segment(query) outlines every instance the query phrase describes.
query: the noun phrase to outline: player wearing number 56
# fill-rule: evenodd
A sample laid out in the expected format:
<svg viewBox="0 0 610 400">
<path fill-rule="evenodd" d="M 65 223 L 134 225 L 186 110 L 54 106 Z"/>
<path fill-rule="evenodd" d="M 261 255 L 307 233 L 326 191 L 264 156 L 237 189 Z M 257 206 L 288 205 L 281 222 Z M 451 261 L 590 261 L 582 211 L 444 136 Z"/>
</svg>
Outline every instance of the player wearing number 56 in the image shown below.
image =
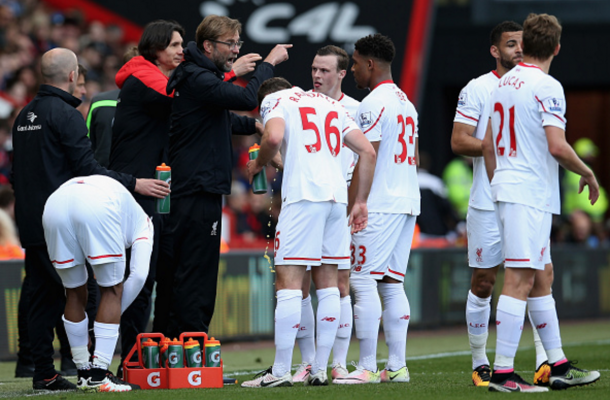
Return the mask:
<svg viewBox="0 0 610 400">
<path fill-rule="evenodd" d="M 340 295 L 338 287 L 338 266 L 349 264 L 349 235 L 345 217 L 347 210 L 348 196 L 341 154 L 344 144 L 360 156 L 359 190 L 355 194 L 349 218 L 353 233 L 366 228 L 368 219 L 367 202 L 375 167 L 375 150 L 344 108 L 336 101 L 320 93 L 303 91 L 282 78 L 273 78 L 263 83 L 258 94 L 264 129 L 260 150 L 257 158 L 248 162 L 247 167 L 250 179 L 270 162 L 281 147 L 284 175 L 282 183 L 282 206 L 276 230 L 274 260 L 276 272 L 277 305 L 275 315 L 275 333 L 276 355 L 273 366 L 252 380 L 242 383 L 243 387 L 293 386 L 291 371 L 293 349 L 301 318 L 302 281 L 308 265 L 312 265 L 312 276 L 317 289 L 318 304 L 317 350 L 306 385 L 328 385 L 326 369 L 339 324 L 340 314 Z"/>
</svg>

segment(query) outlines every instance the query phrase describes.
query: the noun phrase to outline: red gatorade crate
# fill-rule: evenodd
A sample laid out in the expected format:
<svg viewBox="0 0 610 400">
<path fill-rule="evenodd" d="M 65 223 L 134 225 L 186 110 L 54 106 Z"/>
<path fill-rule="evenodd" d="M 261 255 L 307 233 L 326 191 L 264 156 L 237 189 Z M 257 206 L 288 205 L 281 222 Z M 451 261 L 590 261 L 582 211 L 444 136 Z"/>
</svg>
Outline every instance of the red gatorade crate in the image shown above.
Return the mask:
<svg viewBox="0 0 610 400">
<path fill-rule="evenodd" d="M 168 377 L 167 368 L 163 367 L 157 368 L 144 368 L 142 353 L 142 343 L 146 338 L 159 339 L 160 343 L 165 337 L 159 333 L 145 333 L 138 335 L 136 343 L 126 358 L 123 367 L 124 380 L 130 383 L 139 385 L 143 389 L 165 389 L 169 387 L 168 382 Z M 131 361 L 136 351 L 138 356 L 138 361 Z"/>
<path fill-rule="evenodd" d="M 186 359 L 184 368 L 168 368 L 168 388 L 172 389 L 183 388 L 223 388 L 223 372 L 222 359 L 219 367 L 205 367 L 205 363 L 200 367 L 190 368 L 186 366 Z M 185 332 L 180 335 L 180 340 L 184 343 L 190 338 L 203 338 L 203 343 L 201 349 L 205 349 L 205 344 L 208 340 L 207 334 L 203 332 Z"/>
</svg>

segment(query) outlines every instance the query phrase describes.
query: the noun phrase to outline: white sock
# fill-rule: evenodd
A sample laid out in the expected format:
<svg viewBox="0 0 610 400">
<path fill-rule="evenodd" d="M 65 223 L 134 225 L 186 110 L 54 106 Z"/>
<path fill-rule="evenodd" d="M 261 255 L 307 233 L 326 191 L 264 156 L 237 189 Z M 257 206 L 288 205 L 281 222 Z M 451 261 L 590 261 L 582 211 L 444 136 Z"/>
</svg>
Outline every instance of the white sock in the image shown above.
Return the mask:
<svg viewBox="0 0 610 400">
<path fill-rule="evenodd" d="M 532 326 L 533 335 L 536 354 L 536 371 L 543 363 L 548 361 L 547 355 L 537 330 L 528 311 L 528 317 Z"/>
<path fill-rule="evenodd" d="M 528 297 L 527 302 L 529 309 L 531 321 L 535 327 L 548 357 L 548 361 L 551 365 L 565 358 L 562 348 L 562 345 L 557 314 L 554 300 L 551 294 L 546 296 L 533 298 Z"/>
<path fill-rule="evenodd" d="M 312 365 L 315 355 L 315 318 L 311 301 L 311 296 L 309 296 L 301 301 L 301 316 L 300 327 L 297 333 L 296 340 L 301 353 L 302 362 Z"/>
<path fill-rule="evenodd" d="M 277 291 L 277 303 L 275 313 L 275 339 L 276 353 L 272 373 L 275 377 L 281 377 L 290 371 L 296 336 L 300 325 L 302 292 L 301 290 L 290 290 L 285 289 Z"/>
<path fill-rule="evenodd" d="M 498 300 L 496 319 L 497 342 L 496 349 L 496 358 L 494 364 L 494 370 L 514 370 L 514 358 L 518 347 L 522 332 L 524 322 L 526 306 L 527 302 L 505 295 L 501 295 Z"/>
<path fill-rule="evenodd" d="M 330 287 L 324 289 L 316 290 L 316 294 L 318 299 L 317 320 L 316 352 L 314 362 L 312 365 L 311 372 L 313 374 L 321 370 L 326 371 L 328 365 L 328 361 L 337 333 L 341 311 L 340 302 L 340 293 L 338 287 Z"/>
<path fill-rule="evenodd" d="M 480 298 L 469 291 L 466 309 L 466 320 L 468 328 L 469 339 L 472 356 L 472 360 L 473 370 L 482 365 L 490 365 L 486 352 L 486 344 L 488 336 L 488 328 L 490 316 L 490 308 L 491 296 L 487 298 Z"/>
<path fill-rule="evenodd" d="M 74 363 L 78 369 L 90 369 L 90 354 L 88 348 L 88 342 L 89 338 L 88 333 L 88 317 L 85 313 L 85 319 L 76 323 L 65 319 L 65 315 L 62 315 L 62 318 L 67 336 L 69 342 Z"/>
<path fill-rule="evenodd" d="M 340 299 L 340 304 L 341 310 L 339 323 L 339 327 L 337 331 L 337 336 L 333 348 L 333 365 L 340 365 L 345 368 L 347 363 L 346 359 L 348 351 L 352 332 L 353 320 L 351 298 L 349 295 Z"/>
<path fill-rule="evenodd" d="M 359 365 L 370 371 L 377 371 L 376 354 L 380 320 L 382 314 L 381 303 L 377 290 L 377 282 L 370 278 L 357 276 L 352 278 L 350 284 L 355 295 L 354 314 L 354 321 L 356 329 L 356 336 L 360 342 L 360 350 Z"/>
<path fill-rule="evenodd" d="M 406 366 L 406 350 L 407 334 L 410 317 L 410 306 L 402 283 L 384 283 L 380 282 L 377 286 L 383 302 L 383 322 L 385 338 L 389 351 L 388 362 L 386 368 L 391 371 L 396 371 Z"/>
<path fill-rule="evenodd" d="M 108 324 L 95 321 L 94 324 L 94 332 L 96 340 L 94 356 L 93 361 L 93 365 L 95 368 L 108 369 L 113 357 L 119 334 L 119 324 Z"/>
</svg>

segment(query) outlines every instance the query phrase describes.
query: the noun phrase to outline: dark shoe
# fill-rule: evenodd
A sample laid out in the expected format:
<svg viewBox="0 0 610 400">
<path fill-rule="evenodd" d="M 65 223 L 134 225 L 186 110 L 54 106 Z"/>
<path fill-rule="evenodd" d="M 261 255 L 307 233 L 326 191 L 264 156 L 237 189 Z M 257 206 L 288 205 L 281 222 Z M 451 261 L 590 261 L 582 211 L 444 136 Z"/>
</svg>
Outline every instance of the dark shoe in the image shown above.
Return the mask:
<svg viewBox="0 0 610 400">
<path fill-rule="evenodd" d="M 45 379 L 33 382 L 33 387 L 34 391 L 74 391 L 77 389 L 76 385 L 63 378 L 61 375 L 57 374 L 55 376 L 49 379 Z"/>
<path fill-rule="evenodd" d="M 61 365 L 61 374 L 64 376 L 76 376 L 77 374 L 77 369 L 75 364 L 72 359 L 68 358 L 62 358 Z"/>
<path fill-rule="evenodd" d="M 34 364 L 28 364 L 20 363 L 18 360 L 15 370 L 15 378 L 33 378 L 35 373 L 35 368 Z"/>
<path fill-rule="evenodd" d="M 533 384 L 539 386 L 544 386 L 548 387 L 550 385 L 549 381 L 551 373 L 551 367 L 546 360 L 538 368 L 535 373 L 534 377 Z"/>
<path fill-rule="evenodd" d="M 475 386 L 488 387 L 491 379 L 491 370 L 489 365 L 481 365 L 474 370 L 472 374 L 472 381 Z"/>
<path fill-rule="evenodd" d="M 549 388 L 535 386 L 526 382 L 517 374 L 513 372 L 509 373 L 497 373 L 495 370 L 492 374 L 490 382 L 488 386 L 488 391 L 505 392 L 547 392 Z"/>
<path fill-rule="evenodd" d="M 551 388 L 555 390 L 559 390 L 566 389 L 571 387 L 587 385 L 595 382 L 600 379 L 600 373 L 597 371 L 590 371 L 574 367 L 577 362 L 567 362 L 563 373 L 557 373 L 557 367 L 551 367 L 551 375 L 549 380 Z"/>
</svg>

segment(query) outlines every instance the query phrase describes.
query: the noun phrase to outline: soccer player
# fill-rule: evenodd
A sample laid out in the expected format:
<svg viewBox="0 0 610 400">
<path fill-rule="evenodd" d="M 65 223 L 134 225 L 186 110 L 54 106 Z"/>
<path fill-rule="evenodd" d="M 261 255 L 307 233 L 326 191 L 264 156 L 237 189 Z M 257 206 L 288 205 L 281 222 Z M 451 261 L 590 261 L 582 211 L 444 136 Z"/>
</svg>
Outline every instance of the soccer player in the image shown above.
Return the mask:
<svg viewBox="0 0 610 400">
<path fill-rule="evenodd" d="M 352 70 L 358 89 L 371 89 L 371 93 L 362 101 L 357 112 L 357 122 L 377 153 L 377 162 L 371 191 L 367 204 L 370 212 L 368 228 L 352 235 L 351 270 L 350 284 L 355 295 L 354 316 L 356 335 L 360 342 L 360 355 L 357 369 L 343 378 L 337 378 L 333 382 L 339 384 L 356 384 L 386 382 L 409 382 L 409 375 L 405 360 L 407 331 L 410 315 L 410 309 L 403 282 L 408 262 L 416 217 L 420 212 L 420 196 L 416 172 L 418 150 L 417 112 L 402 90 L 392 81 L 391 64 L 395 54 L 394 44 L 389 38 L 379 34 L 363 37 L 355 43 Z M 380 320 L 382 315 L 386 340 L 389 350 L 389 359 L 385 369 L 380 373 L 377 368 L 376 354 Z M 359 189 L 358 175 L 361 171 L 358 162 L 350 189 L 350 194 Z M 383 316 L 380 297 L 383 301 Z"/>
<path fill-rule="evenodd" d="M 328 385 L 326 369 L 339 324 L 340 306 L 338 283 L 338 265 L 349 263 L 349 233 L 346 221 L 348 196 L 341 156 L 343 142 L 360 156 L 360 175 L 358 189 L 354 196 L 349 217 L 352 233 L 366 228 L 368 216 L 366 203 L 375 167 L 375 151 L 341 105 L 323 94 L 304 91 L 281 78 L 273 78 L 264 82 L 259 91 L 260 108 L 265 127 L 258 158 L 247 163 L 249 178 L 259 172 L 273 157 L 281 147 L 284 176 L 282 184 L 282 206 L 276 231 L 274 260 L 276 272 L 277 305 L 275 315 L 275 335 L 276 353 L 274 365 L 250 381 L 242 383 L 243 387 L 293 386 L 290 370 L 294 345 L 301 318 L 302 284 L 307 265 L 311 265 L 318 300 L 317 319 L 317 347 L 311 370 L 305 384 L 316 385 Z"/>
<path fill-rule="evenodd" d="M 355 119 L 357 109 L 360 103 L 356 100 L 344 94 L 341 89 L 342 82 L 346 75 L 349 62 L 349 57 L 346 51 L 334 45 L 328 45 L 317 50 L 311 69 L 314 92 L 322 93 L 335 100 L 345 108 L 350 116 Z M 339 265 L 338 284 L 340 295 L 341 313 L 337 335 L 333 348 L 332 379 L 347 375 L 346 361 L 352 330 L 352 308 L 349 290 L 349 264 Z M 302 382 L 306 380 L 309 373 L 315 352 L 314 332 L 315 326 L 315 318 L 309 294 L 311 278 L 310 266 L 308 265 L 302 287 L 303 295 L 300 328 L 297 334 L 297 341 L 302 357 L 302 362 L 293 376 L 293 382 Z M 344 146 L 341 151 L 344 171 L 349 185 L 354 167 L 354 153 Z"/>
<path fill-rule="evenodd" d="M 153 241 L 153 227 L 150 220 L 128 191 L 117 181 L 109 177 L 98 175 L 73 178 L 59 187 L 47 200 L 42 219 L 45 239 L 49 255 L 66 291 L 66 305 L 63 318 L 74 361 L 78 370 L 78 388 L 84 391 L 111 392 L 129 391 L 140 387 L 125 382 L 114 376 L 108 369 L 113 357 L 119 333 L 120 316 L 136 297 L 142 288 L 148 274 Z M 88 319 L 85 309 L 87 298 L 87 281 L 88 277 L 85 260 L 91 264 L 100 288 L 101 297 L 94 328 L 96 342 L 92 363 L 88 347 Z M 131 248 L 130 276 L 123 284 L 125 272 L 125 248 Z"/>
<path fill-rule="evenodd" d="M 549 389 L 530 385 L 514 372 L 514 359 L 520 339 L 527 305 L 532 322 L 537 328 L 551 367 L 550 386 L 555 390 L 592 383 L 600 378 L 599 372 L 582 370 L 573 366 L 564 355 L 555 304 L 551 291 L 551 282 L 541 274 L 548 259 L 552 214 L 560 214 L 558 175 L 558 163 L 581 176 L 580 190 L 589 185 L 589 200 L 594 204 L 598 197 L 599 186 L 593 173 L 577 156 L 565 138 L 565 97 L 561 84 L 549 75 L 550 65 L 560 49 L 561 26 L 555 17 L 545 14 L 530 14 L 524 22 L 522 45 L 524 60 L 499 80 L 491 98 L 491 117 L 483 145 L 484 158 L 501 235 L 505 270 L 503 290 L 498 302 L 496 318 L 497 332 L 496 357 L 489 387 L 490 391 L 513 392 L 541 392 Z"/>
<path fill-rule="evenodd" d="M 491 33 L 491 54 L 496 60 L 496 69 L 470 81 L 461 91 L 458 101 L 451 141 L 452 149 L 456 154 L 473 157 L 473 184 L 471 189 L 467 220 L 469 266 L 472 268 L 471 288 L 468 294 L 466 309 L 466 319 L 472 356 L 472 379 L 475 386 L 488 386 L 491 375 L 490 364 L 486 354 L 491 296 L 499 267 L 502 262 L 502 246 L 500 233 L 491 198 L 491 191 L 483 160 L 481 146 L 487 127 L 491 107 L 490 97 L 499 80 L 504 75 L 523 59 L 521 44 L 523 27 L 513 21 L 505 21 L 496 26 Z M 533 326 L 536 355 L 536 373 L 534 379 L 535 384 L 548 385 L 550 367 L 547 362 L 547 357 L 535 327 Z M 552 282 L 552 265 L 540 272 Z"/>
</svg>

